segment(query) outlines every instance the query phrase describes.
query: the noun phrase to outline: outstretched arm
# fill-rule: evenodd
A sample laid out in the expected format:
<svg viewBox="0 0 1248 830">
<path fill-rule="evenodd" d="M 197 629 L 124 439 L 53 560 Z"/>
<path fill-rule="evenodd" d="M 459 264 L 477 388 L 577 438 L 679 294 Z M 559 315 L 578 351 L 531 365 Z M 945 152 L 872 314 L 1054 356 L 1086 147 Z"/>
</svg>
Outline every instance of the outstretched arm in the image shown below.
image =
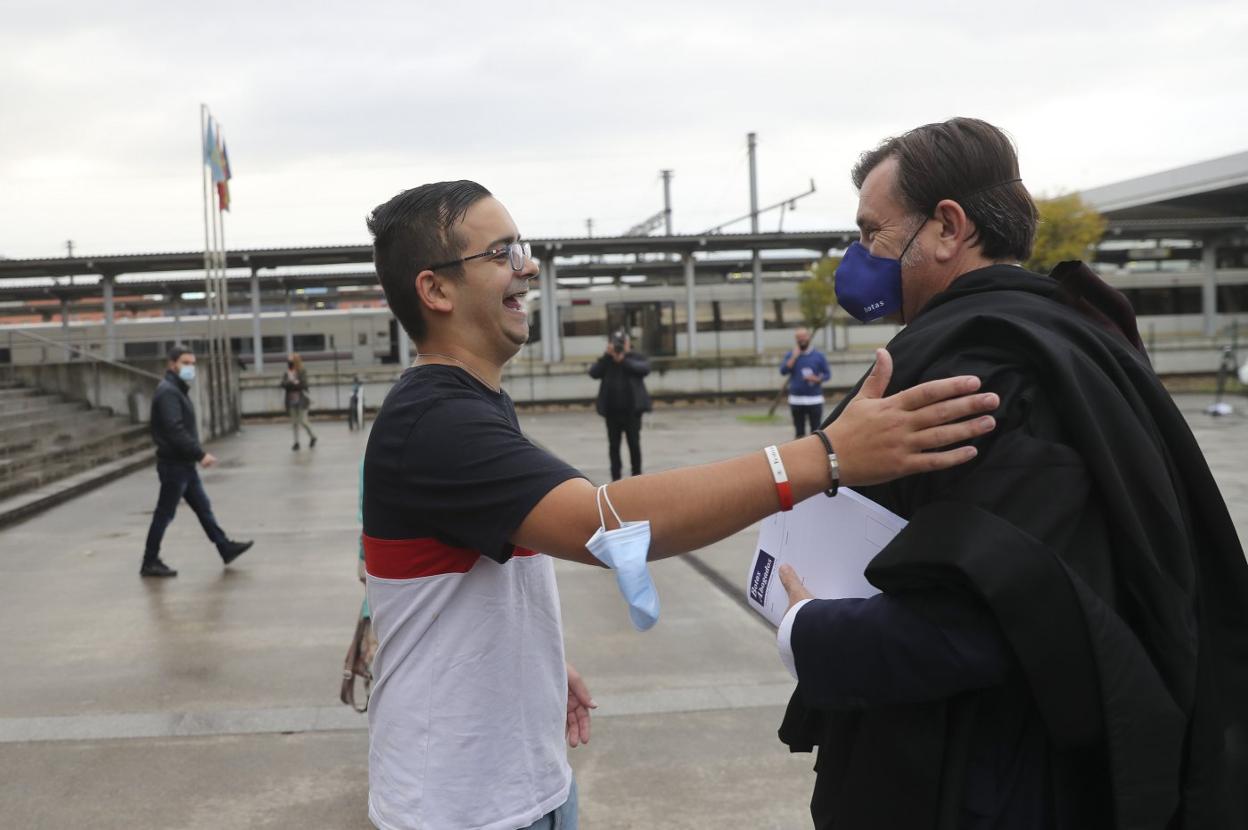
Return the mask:
<svg viewBox="0 0 1248 830">
<path fill-rule="evenodd" d="M 825 430 L 839 458 L 841 484 L 868 485 L 911 474 L 948 468 L 972 460 L 977 450 L 966 446 L 940 450 L 990 432 L 996 425 L 991 416 L 962 420 L 997 408 L 996 394 L 975 394 L 980 380 L 967 376 L 928 382 L 883 399 L 882 395 L 892 375 L 891 357 L 881 348 L 873 371 L 842 415 Z M 693 550 L 720 540 L 779 510 L 780 505 L 768 462 L 761 451 L 725 461 L 630 478 L 611 485 L 610 497 L 624 520 L 647 519 L 651 522 L 651 560 Z M 513 543 L 569 560 L 599 564 L 583 545 L 600 525 L 592 485 L 584 479 L 571 479 L 553 489 L 533 508 L 510 538 Z M 812 435 L 779 446 L 795 502 L 819 493 L 830 485 L 829 467 L 822 443 Z"/>
</svg>

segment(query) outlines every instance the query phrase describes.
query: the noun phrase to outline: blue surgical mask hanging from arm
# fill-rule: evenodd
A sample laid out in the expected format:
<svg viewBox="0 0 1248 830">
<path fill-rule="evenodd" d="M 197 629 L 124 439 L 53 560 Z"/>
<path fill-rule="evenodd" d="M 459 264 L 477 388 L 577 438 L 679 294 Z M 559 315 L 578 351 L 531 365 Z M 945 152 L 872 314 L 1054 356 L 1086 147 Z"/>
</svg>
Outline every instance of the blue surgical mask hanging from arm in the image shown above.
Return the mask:
<svg viewBox="0 0 1248 830">
<path fill-rule="evenodd" d="M 618 589 L 628 604 L 631 622 L 638 631 L 646 631 L 656 623 L 660 614 L 659 599 L 647 563 L 651 534 L 649 521 L 622 522 L 607 494 L 607 484 L 597 488 L 595 496 L 600 518 L 600 526 L 586 543 L 586 547 L 596 558 L 615 571 Z M 619 525 L 616 529 L 606 530 L 602 504 L 604 500 Z"/>
</svg>

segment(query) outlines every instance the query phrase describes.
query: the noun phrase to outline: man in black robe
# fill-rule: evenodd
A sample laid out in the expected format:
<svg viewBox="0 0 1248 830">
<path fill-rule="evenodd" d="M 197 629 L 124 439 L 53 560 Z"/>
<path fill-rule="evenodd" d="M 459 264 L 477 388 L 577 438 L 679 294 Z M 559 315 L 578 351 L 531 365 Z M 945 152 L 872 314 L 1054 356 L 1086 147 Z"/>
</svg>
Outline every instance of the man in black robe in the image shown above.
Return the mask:
<svg viewBox="0 0 1248 830">
<path fill-rule="evenodd" d="M 868 600 L 812 600 L 790 568 L 781 570 L 792 604 L 779 638 L 799 680 L 779 735 L 796 752 L 819 746 L 812 811 L 817 828 L 1186 828 L 1248 828 L 1248 569 L 1236 531 L 1194 437 L 1147 362 L 1129 303 L 1081 263 L 1064 263 L 1046 277 L 1021 269 L 1034 239 L 1037 210 L 1019 178 L 1014 147 L 999 130 L 979 120 L 955 119 L 914 129 L 864 155 L 855 169 L 862 250 L 848 252 L 837 278 L 838 298 L 860 320 L 882 305 L 909 325 L 887 346 L 896 363 L 891 386 L 900 389 L 933 377 L 973 373 L 1001 397 L 997 431 L 976 440 L 977 460 L 962 467 L 861 489 L 862 493 L 910 521 L 907 527 L 869 564 L 865 576 L 883 592 Z"/>
</svg>

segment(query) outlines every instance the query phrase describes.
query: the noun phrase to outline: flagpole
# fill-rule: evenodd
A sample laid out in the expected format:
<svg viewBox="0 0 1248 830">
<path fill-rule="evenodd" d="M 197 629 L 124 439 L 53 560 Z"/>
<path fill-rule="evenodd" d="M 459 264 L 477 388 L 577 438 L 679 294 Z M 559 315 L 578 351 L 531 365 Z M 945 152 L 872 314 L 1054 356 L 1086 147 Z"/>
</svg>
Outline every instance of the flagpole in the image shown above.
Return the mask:
<svg viewBox="0 0 1248 830">
<path fill-rule="evenodd" d="M 234 387 L 232 381 L 234 372 L 229 328 L 228 257 L 225 234 L 224 214 L 227 204 L 223 199 L 222 189 L 228 188 L 228 164 L 224 155 L 224 140 L 221 124 L 217 121 L 214 150 L 219 150 L 221 157 L 218 163 L 222 165 L 221 180 L 213 189 L 216 200 L 216 209 L 214 216 L 219 239 L 218 256 L 218 289 L 217 293 L 218 331 L 217 357 L 221 368 L 220 375 L 222 385 L 220 393 L 221 405 L 220 421 L 223 432 L 232 432 L 237 426 Z"/>
<path fill-rule="evenodd" d="M 216 183 L 209 189 L 212 206 L 213 292 L 210 299 L 211 303 L 212 326 L 210 338 L 212 355 L 213 370 L 216 381 L 214 385 L 215 423 L 215 435 L 222 435 L 225 431 L 225 381 L 220 340 L 222 326 L 220 316 L 221 244 L 219 230 L 219 219 L 220 209 Z"/>
<path fill-rule="evenodd" d="M 228 249 L 226 243 L 224 213 L 219 202 L 217 216 L 220 227 L 221 257 L 221 288 L 220 292 L 223 324 L 223 360 L 225 367 L 223 377 L 225 381 L 226 423 L 231 432 L 238 428 L 240 415 L 237 397 L 237 391 L 233 382 L 235 371 L 232 346 L 230 335 L 229 296 L 227 268 L 228 268 Z"/>
<path fill-rule="evenodd" d="M 203 185 L 204 259 L 205 283 L 205 301 L 207 312 L 208 335 L 207 339 L 209 372 L 206 373 L 209 426 L 208 432 L 210 436 L 215 435 L 216 429 L 214 383 L 215 368 L 212 357 L 213 311 L 212 307 L 213 287 L 209 219 L 211 198 L 209 186 L 209 175 L 207 162 L 208 128 L 211 119 L 206 104 L 201 103 L 200 113 L 199 156 Z"/>
</svg>

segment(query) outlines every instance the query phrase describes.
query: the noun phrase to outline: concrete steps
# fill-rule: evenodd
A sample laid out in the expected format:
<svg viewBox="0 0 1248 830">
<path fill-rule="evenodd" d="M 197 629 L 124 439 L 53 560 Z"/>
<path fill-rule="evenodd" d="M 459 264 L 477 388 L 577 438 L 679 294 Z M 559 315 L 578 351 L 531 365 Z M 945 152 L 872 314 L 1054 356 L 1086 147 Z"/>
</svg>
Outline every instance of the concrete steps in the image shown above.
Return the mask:
<svg viewBox="0 0 1248 830">
<path fill-rule="evenodd" d="M 11 385 L 0 386 L 0 526 L 17 521 L 152 461 L 154 454 L 147 424 L 134 424 L 106 409 L 93 409 L 87 404 L 38 390 Z"/>
</svg>

